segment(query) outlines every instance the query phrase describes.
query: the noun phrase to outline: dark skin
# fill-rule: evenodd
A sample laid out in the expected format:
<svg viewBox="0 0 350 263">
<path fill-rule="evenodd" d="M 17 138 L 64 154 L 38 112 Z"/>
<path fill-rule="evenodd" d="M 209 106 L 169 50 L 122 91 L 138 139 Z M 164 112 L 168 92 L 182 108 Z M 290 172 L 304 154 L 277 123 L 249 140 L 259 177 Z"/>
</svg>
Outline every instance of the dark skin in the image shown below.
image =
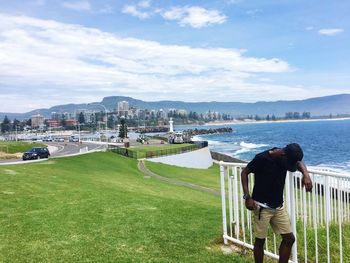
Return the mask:
<svg viewBox="0 0 350 263">
<path fill-rule="evenodd" d="M 279 250 L 279 263 L 287 263 L 290 257 L 292 247 L 295 241 L 293 233 L 281 234 L 282 240 Z M 305 188 L 307 192 L 311 192 L 313 187 L 311 179 L 309 174 L 305 165 L 301 160 L 297 164 L 297 168 L 303 175 L 302 184 Z M 265 239 L 255 238 L 254 249 L 254 257 L 256 263 L 262 263 L 263 261 L 264 251 L 263 246 L 264 248 Z M 270 150 L 269 153 L 272 158 L 277 161 L 278 161 L 286 166 L 287 160 L 284 148 L 277 148 L 279 149 Z M 248 176 L 251 172 L 248 167 L 243 169 L 241 175 L 241 181 L 243 189 L 245 195 L 249 195 Z M 245 202 L 246 208 L 251 211 L 257 209 L 257 206 L 255 202 L 252 198 L 248 198 Z"/>
</svg>

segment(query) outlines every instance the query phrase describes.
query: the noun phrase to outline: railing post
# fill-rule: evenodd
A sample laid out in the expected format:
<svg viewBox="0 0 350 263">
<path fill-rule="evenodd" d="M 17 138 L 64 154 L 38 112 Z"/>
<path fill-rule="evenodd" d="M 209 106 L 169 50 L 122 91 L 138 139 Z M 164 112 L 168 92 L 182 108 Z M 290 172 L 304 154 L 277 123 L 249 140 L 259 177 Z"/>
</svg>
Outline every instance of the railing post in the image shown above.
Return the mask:
<svg viewBox="0 0 350 263">
<path fill-rule="evenodd" d="M 294 189 L 294 174 L 290 172 L 288 172 L 289 185 L 290 189 L 289 191 L 290 197 L 290 217 L 292 228 L 292 230 L 295 236 L 296 241 L 295 242 L 292 248 L 292 253 L 291 258 L 292 256 L 292 262 L 297 262 L 297 242 L 296 223 L 295 206 Z"/>
<path fill-rule="evenodd" d="M 327 244 L 327 262 L 330 263 L 330 249 L 329 236 L 329 232 L 330 214 L 330 201 L 329 176 L 325 176 L 325 206 L 326 226 Z"/>
<path fill-rule="evenodd" d="M 221 190 L 222 208 L 223 226 L 223 234 L 224 244 L 228 244 L 228 240 L 226 239 L 227 233 L 227 228 L 226 209 L 226 204 L 225 185 L 225 171 L 224 166 L 222 160 L 220 163 L 220 172 Z"/>
<path fill-rule="evenodd" d="M 234 221 L 233 220 L 233 206 L 232 199 L 233 201 L 232 184 L 232 179 L 230 175 L 229 176 L 229 171 L 228 167 L 224 167 L 224 173 L 226 178 L 227 176 L 228 180 L 228 189 L 229 207 L 229 221 L 230 237 L 232 237 L 233 233 L 232 229 L 232 225 Z"/>
<path fill-rule="evenodd" d="M 233 166 L 233 187 L 234 201 L 233 199 L 234 205 L 234 212 L 235 230 L 236 238 L 239 239 L 240 224 L 239 215 L 239 201 L 238 194 L 239 190 L 238 182 L 237 167 L 235 166 Z"/>
</svg>

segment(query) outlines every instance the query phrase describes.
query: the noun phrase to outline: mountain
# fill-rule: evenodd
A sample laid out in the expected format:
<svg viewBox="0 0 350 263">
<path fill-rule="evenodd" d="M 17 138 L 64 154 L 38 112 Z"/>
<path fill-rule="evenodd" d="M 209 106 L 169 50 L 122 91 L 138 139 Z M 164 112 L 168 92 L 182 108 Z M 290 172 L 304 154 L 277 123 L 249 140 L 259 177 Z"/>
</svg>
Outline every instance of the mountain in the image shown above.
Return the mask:
<svg viewBox="0 0 350 263">
<path fill-rule="evenodd" d="M 333 115 L 342 114 L 350 114 L 350 94 L 340 94 L 336 95 L 313 98 L 303 100 L 281 101 L 268 102 L 264 101 L 252 103 L 230 102 L 194 102 L 172 101 L 161 101 L 149 102 L 123 96 L 112 96 L 106 97 L 100 102 L 96 102 L 104 105 L 109 111 L 113 111 L 119 101 L 128 101 L 130 106 L 142 109 L 170 109 L 168 108 L 184 109 L 188 111 L 194 111 L 198 113 L 204 113 L 210 110 L 233 115 L 233 116 L 248 115 L 255 115 L 266 116 L 267 114 L 279 116 L 284 116 L 286 112 L 310 112 L 312 116 L 317 116 L 333 114 Z M 93 110 L 104 111 L 103 107 L 98 105 L 91 105 L 92 103 L 84 104 L 71 104 L 59 105 L 46 109 L 38 109 L 24 113 L 0 113 L 0 121 L 7 115 L 11 121 L 15 118 L 19 120 L 28 119 L 33 115 L 39 113 L 43 115 L 47 118 L 50 118 L 52 112 L 73 112 L 77 110 L 88 109 Z"/>
</svg>

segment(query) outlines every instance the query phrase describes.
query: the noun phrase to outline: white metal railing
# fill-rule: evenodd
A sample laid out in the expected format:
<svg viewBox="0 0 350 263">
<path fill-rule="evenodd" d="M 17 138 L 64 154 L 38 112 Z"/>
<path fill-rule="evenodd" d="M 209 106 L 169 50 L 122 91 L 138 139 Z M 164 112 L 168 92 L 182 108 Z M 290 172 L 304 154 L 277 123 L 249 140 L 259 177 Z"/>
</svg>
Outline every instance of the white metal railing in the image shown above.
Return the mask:
<svg viewBox="0 0 350 263">
<path fill-rule="evenodd" d="M 350 255 L 347 254 L 345 260 L 343 252 L 343 228 L 345 227 L 350 230 L 350 175 L 311 169 L 309 171 L 313 184 L 313 188 L 312 192 L 306 192 L 301 183 L 302 176 L 301 172 L 287 173 L 284 195 L 284 203 L 290 216 L 293 232 L 296 237 L 296 241 L 293 246 L 290 262 L 350 262 Z M 221 197 L 222 201 L 223 235 L 225 245 L 230 241 L 253 250 L 254 236 L 253 218 L 250 211 L 246 209 L 244 201 L 240 175 L 242 170 L 246 165 L 241 163 L 232 163 L 220 162 Z M 278 259 L 278 247 L 280 238 L 270 231 L 265 243 L 265 255 Z M 254 183 L 254 175 L 249 175 L 249 187 L 251 193 Z"/>
</svg>

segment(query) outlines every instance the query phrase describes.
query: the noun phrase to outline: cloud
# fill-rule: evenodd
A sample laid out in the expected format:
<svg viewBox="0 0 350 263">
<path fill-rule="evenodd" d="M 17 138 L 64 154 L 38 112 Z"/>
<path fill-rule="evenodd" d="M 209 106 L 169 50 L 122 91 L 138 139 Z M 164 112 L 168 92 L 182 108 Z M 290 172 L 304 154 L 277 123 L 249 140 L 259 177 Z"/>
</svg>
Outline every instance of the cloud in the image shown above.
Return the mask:
<svg viewBox="0 0 350 263">
<path fill-rule="evenodd" d="M 71 9 L 77 11 L 89 11 L 91 10 L 91 6 L 90 2 L 86 1 L 74 1 L 72 2 L 62 2 L 62 6 L 66 8 Z"/>
<path fill-rule="evenodd" d="M 209 10 L 201 7 L 195 6 L 188 7 L 174 7 L 161 13 L 164 19 L 169 20 L 174 20 L 178 21 L 181 26 L 190 26 L 194 28 L 200 28 L 215 24 L 220 24 L 224 23 L 227 19 L 227 17 L 216 10 Z"/>
<path fill-rule="evenodd" d="M 343 32 L 345 30 L 338 28 L 328 28 L 326 29 L 320 29 L 318 32 L 320 35 L 333 36 L 337 35 Z"/>
<path fill-rule="evenodd" d="M 137 5 L 142 8 L 149 8 L 151 5 L 151 1 L 146 0 L 138 2 L 138 4 Z"/>
<path fill-rule="evenodd" d="M 122 12 L 123 13 L 131 15 L 139 18 L 140 19 L 144 19 L 149 18 L 153 15 L 152 14 L 151 12 L 143 11 L 139 10 L 138 6 L 131 5 L 127 5 L 123 7 Z M 141 4 L 140 7 L 148 6 L 141 2 L 138 4 Z M 143 2 L 145 2 L 144 0 Z"/>
<path fill-rule="evenodd" d="M 264 73 L 270 75 L 290 72 L 291 68 L 286 61 L 276 58 L 249 57 L 245 51 L 228 48 L 198 48 L 182 45 L 165 45 L 157 42 L 131 38 L 124 38 L 93 28 L 22 16 L 0 14 L 0 85 L 1 89 L 0 100 L 0 111 L 27 109 L 26 104 L 46 107 L 71 102 L 79 103 L 100 100 L 103 96 L 124 95 L 146 100 L 162 100 L 207 101 L 211 100 L 226 101 L 240 101 L 273 100 L 289 98 L 301 98 L 316 95 L 304 88 L 282 85 L 262 81 L 257 83 L 255 78 L 264 78 Z"/>
</svg>

